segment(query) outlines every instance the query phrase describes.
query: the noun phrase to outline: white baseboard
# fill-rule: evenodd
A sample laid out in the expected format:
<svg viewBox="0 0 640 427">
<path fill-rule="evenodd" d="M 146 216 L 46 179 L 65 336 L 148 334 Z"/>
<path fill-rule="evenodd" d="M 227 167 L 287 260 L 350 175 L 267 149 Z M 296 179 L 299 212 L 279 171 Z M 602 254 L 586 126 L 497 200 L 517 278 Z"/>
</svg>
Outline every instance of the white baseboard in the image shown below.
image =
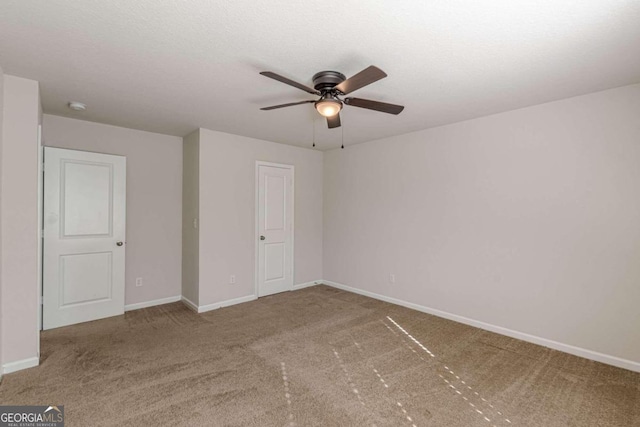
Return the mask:
<svg viewBox="0 0 640 427">
<path fill-rule="evenodd" d="M 321 280 L 317 280 L 309 282 L 294 285 L 292 289 L 293 290 L 297 290 L 313 286 L 323 283 L 323 281 Z"/>
<path fill-rule="evenodd" d="M 556 350 L 599 362 L 637 372 L 640 372 L 640 363 L 582 348 L 536 336 L 487 323 L 428 307 L 423 306 L 405 301 L 352 287 L 339 283 L 326 280 L 323 280 L 322 283 L 329 286 L 387 302 L 458 322 L 521 340 L 550 348 Z"/>
<path fill-rule="evenodd" d="M 188 307 L 197 313 L 202 313 L 246 302 L 254 301 L 258 298 L 254 295 L 249 295 L 247 296 L 241 297 L 210 304 L 199 306 L 183 296 L 181 301 Z"/>
<path fill-rule="evenodd" d="M 182 295 L 182 302 L 186 305 L 191 309 L 197 313 L 202 313 L 242 303 L 247 302 L 253 301 L 257 299 L 257 295 L 248 295 L 248 296 L 227 300 L 220 302 L 199 306 Z M 297 290 L 317 285 L 322 284 L 322 280 L 318 280 L 299 284 L 293 286 L 292 290 Z"/>
<path fill-rule="evenodd" d="M 33 357 L 31 358 L 25 359 L 13 362 L 10 362 L 3 365 L 2 370 L 4 374 L 8 374 L 25 369 L 35 367 L 39 365 L 39 357 Z"/>
<path fill-rule="evenodd" d="M 197 313 L 202 313 L 242 303 L 253 301 L 257 299 L 257 295 L 248 295 L 248 296 L 227 300 L 220 302 L 199 306 L 185 297 L 181 297 L 182 302 L 188 307 Z M 292 290 L 297 290 L 317 285 L 322 283 L 322 280 L 318 280 L 299 284 L 293 286 Z"/>
<path fill-rule="evenodd" d="M 144 308 L 176 302 L 180 301 L 182 298 L 181 294 L 177 296 L 170 297 L 149 301 L 125 305 L 125 312 Z"/>
<path fill-rule="evenodd" d="M 196 304 L 187 298 L 183 296 L 181 298 L 182 303 L 195 312 L 198 313 L 198 308 L 197 304 Z"/>
</svg>

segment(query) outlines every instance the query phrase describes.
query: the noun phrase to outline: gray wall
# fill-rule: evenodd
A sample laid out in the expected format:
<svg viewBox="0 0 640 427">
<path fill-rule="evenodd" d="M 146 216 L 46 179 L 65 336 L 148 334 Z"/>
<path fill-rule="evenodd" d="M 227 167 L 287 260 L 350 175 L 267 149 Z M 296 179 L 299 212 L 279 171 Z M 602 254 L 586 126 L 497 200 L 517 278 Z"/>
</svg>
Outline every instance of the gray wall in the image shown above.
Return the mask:
<svg viewBox="0 0 640 427">
<path fill-rule="evenodd" d="M 633 85 L 441 127 L 326 152 L 324 162 L 324 279 L 497 326 L 640 363 L 640 165 L 640 85 Z M 395 274 L 396 283 L 390 283 L 389 274 Z"/>
<path fill-rule="evenodd" d="M 182 199 L 182 138 L 55 116 L 45 114 L 43 128 L 44 145 L 49 146 L 127 156 L 127 203 L 126 286 L 125 305 L 140 303 L 181 295 Z M 143 286 L 135 287 L 136 277 L 143 277 Z"/>
<path fill-rule="evenodd" d="M 37 210 L 38 162 L 39 86 L 36 81 L 5 75 L 4 80 L 2 144 L 2 153 L 0 174 L 2 201 L 0 213 L 1 221 L 1 269 L 2 298 L 0 302 L 2 315 L 2 339 L 1 346 L 3 365 L 23 361 L 31 365 L 37 364 L 39 343 L 38 330 L 39 293 L 37 252 L 38 244 L 38 214 Z"/>
<path fill-rule="evenodd" d="M 2 188 L 2 174 L 0 171 L 0 381 L 2 380 L 3 374 L 3 350 L 2 352 L 3 341 L 2 324 L 3 326 L 2 305 L 2 243 Z M 3 138 L 4 97 L 4 74 L 2 69 L 0 66 L 0 167 L 2 164 Z"/>
<path fill-rule="evenodd" d="M 199 246 L 200 250 L 199 305 L 205 305 L 255 294 L 255 164 L 256 160 L 295 165 L 295 233 L 294 256 L 295 270 L 294 285 L 322 279 L 322 174 L 323 154 L 318 151 L 269 142 L 200 128 L 200 183 L 199 200 L 200 220 L 199 229 L 200 237 Z M 235 274 L 238 282 L 230 286 L 228 277 Z"/>
<path fill-rule="evenodd" d="M 199 303 L 199 234 L 198 229 L 194 227 L 194 220 L 199 221 L 199 201 L 200 145 L 199 140 L 201 131 L 197 130 L 183 139 L 183 159 L 182 228 L 182 296 L 198 307 Z"/>
</svg>

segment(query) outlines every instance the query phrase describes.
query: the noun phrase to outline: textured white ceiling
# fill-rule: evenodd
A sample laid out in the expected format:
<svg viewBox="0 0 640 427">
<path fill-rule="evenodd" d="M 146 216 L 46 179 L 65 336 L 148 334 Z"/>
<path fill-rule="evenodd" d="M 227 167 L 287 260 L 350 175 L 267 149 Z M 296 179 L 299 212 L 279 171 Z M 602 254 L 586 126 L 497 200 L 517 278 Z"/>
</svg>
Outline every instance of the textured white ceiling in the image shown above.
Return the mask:
<svg viewBox="0 0 640 427">
<path fill-rule="evenodd" d="M 47 113 L 181 136 L 199 127 L 295 145 L 310 146 L 315 122 L 318 149 L 339 147 L 343 132 L 345 145 L 366 141 L 600 90 L 640 82 L 640 0 L 414 0 L 320 1 L 244 0 L 222 1 L 200 0 L 94 0 L 2 1 L 0 8 L 0 64 L 6 73 L 41 81 L 43 107 Z M 266 112 L 259 107 L 313 98 L 308 94 L 257 74 L 268 69 L 309 85 L 314 72 L 331 69 L 350 76 L 371 64 L 386 71 L 389 77 L 355 92 L 353 96 L 406 105 L 399 117 L 346 106 L 342 115 L 343 128 L 329 130 L 310 104 Z M 89 108 L 85 113 L 74 113 L 65 106 L 70 99 L 87 103 Z"/>
</svg>

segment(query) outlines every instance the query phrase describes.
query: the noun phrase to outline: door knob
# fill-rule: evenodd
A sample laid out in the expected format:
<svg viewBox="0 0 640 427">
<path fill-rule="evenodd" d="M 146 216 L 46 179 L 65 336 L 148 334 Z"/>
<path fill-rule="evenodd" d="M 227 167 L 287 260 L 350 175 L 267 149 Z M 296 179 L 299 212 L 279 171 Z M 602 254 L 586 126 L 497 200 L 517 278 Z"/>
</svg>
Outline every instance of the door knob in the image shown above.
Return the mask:
<svg viewBox="0 0 640 427">
<path fill-rule="evenodd" d="M 119 241 L 115 244 L 118 246 L 123 246 L 123 242 L 121 241 Z"/>
<path fill-rule="evenodd" d="M 261 235 L 260 238 L 260 240 L 264 240 L 267 238 L 265 236 Z"/>
</svg>

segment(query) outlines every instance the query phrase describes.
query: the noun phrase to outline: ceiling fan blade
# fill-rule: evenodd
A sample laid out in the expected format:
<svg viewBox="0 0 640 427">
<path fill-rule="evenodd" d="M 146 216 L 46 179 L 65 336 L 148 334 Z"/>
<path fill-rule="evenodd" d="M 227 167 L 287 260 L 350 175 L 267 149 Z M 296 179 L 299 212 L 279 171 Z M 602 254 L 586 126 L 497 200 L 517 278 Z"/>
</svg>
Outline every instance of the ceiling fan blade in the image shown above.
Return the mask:
<svg viewBox="0 0 640 427">
<path fill-rule="evenodd" d="M 314 95 L 320 95 L 320 92 L 314 89 L 308 87 L 302 84 L 296 82 L 292 80 L 277 74 L 269 71 L 264 71 L 259 73 L 262 75 L 271 78 L 278 81 L 289 85 L 297 88 Z"/>
<path fill-rule="evenodd" d="M 402 112 L 404 108 L 404 106 L 392 104 L 376 101 L 358 98 L 349 97 L 344 99 L 345 104 L 352 106 L 373 110 L 396 115 Z"/>
<path fill-rule="evenodd" d="M 341 126 L 340 114 L 339 113 L 335 115 L 330 117 L 327 117 L 327 122 L 329 130 L 330 129 L 336 128 Z"/>
<path fill-rule="evenodd" d="M 260 110 L 265 110 L 265 111 L 282 108 L 292 106 L 304 104 L 309 103 L 313 103 L 317 101 L 311 100 L 305 100 L 307 101 L 302 101 L 298 102 L 283 104 L 261 108 Z"/>
<path fill-rule="evenodd" d="M 344 94 L 348 94 L 387 76 L 387 74 L 380 69 L 374 66 L 370 66 L 365 69 L 334 87 L 336 89 Z"/>
</svg>

